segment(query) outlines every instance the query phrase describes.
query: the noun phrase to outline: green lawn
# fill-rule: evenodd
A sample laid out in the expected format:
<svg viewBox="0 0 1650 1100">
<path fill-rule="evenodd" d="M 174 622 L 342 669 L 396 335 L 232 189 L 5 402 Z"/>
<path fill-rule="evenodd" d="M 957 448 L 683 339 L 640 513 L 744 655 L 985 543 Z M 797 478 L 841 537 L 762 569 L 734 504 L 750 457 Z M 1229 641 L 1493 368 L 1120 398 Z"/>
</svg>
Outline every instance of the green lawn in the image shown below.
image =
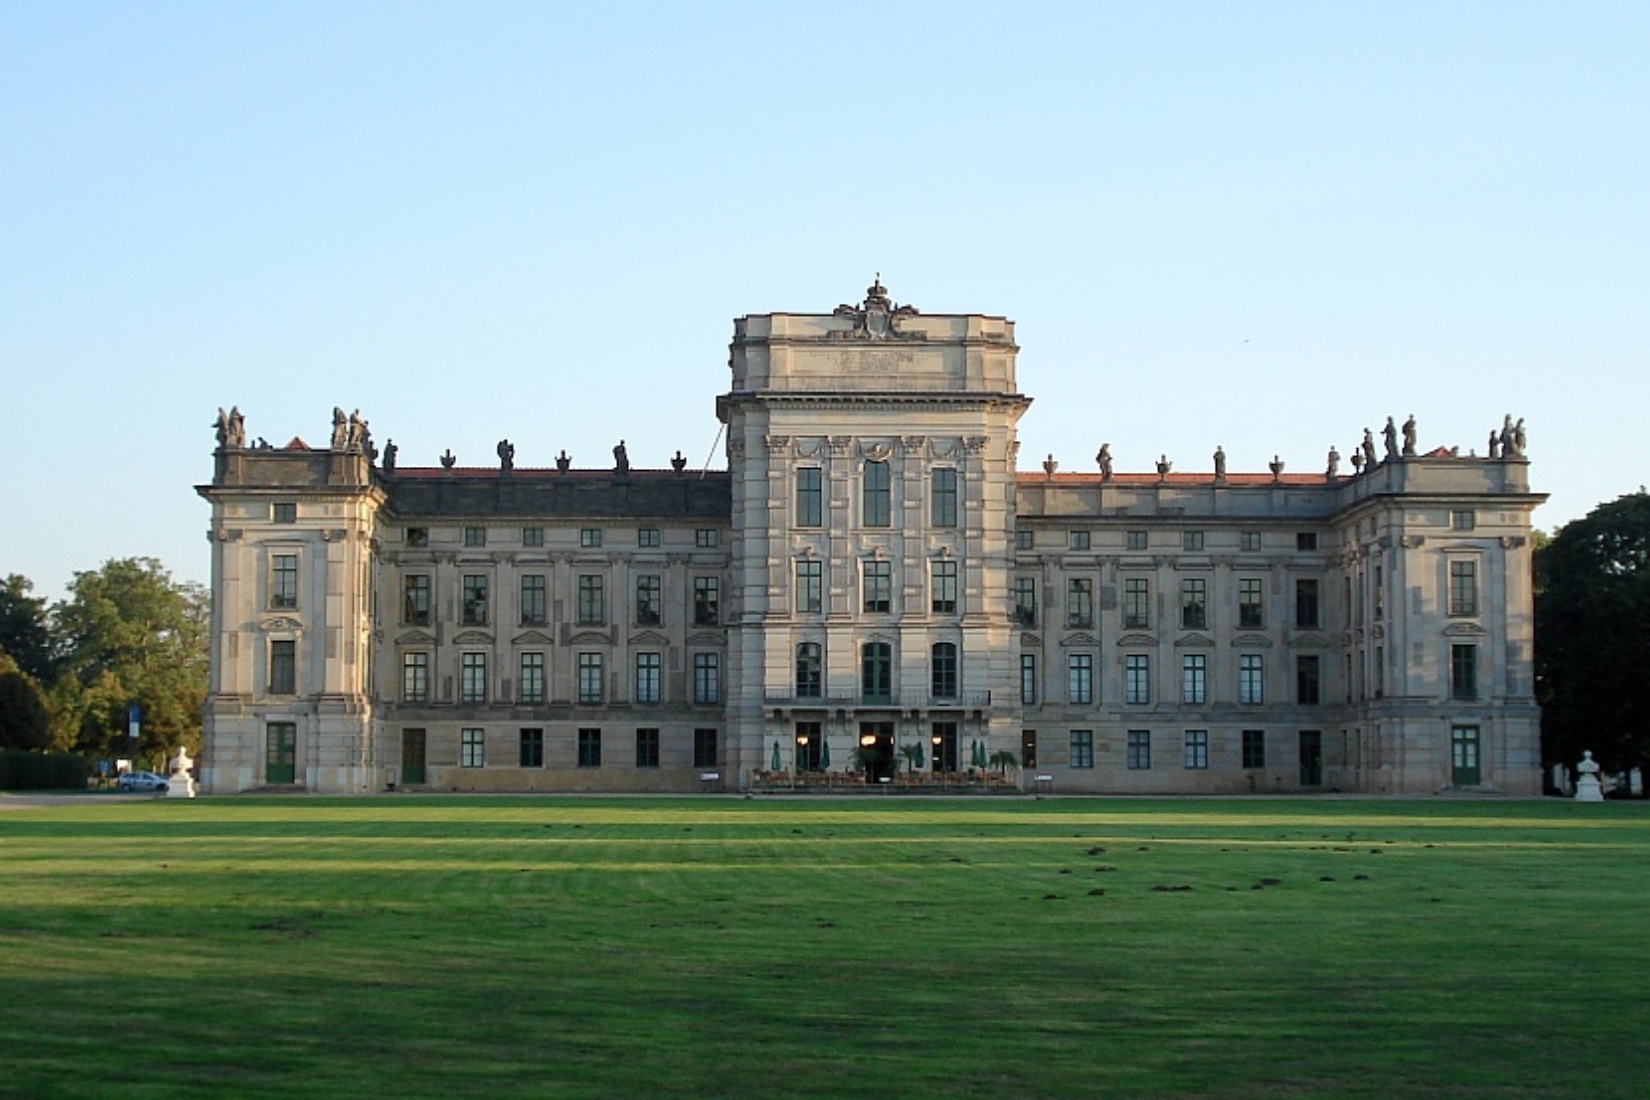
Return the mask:
<svg viewBox="0 0 1650 1100">
<path fill-rule="evenodd" d="M 839 800 L 460 798 L 150 800 L 98 795 L 65 807 L 0 812 L 0 1094 L 24 1096 L 708 1096 L 1641 1097 L 1650 1093 L 1650 809 L 1642 804 L 1314 800 L 892 799 Z"/>
</svg>

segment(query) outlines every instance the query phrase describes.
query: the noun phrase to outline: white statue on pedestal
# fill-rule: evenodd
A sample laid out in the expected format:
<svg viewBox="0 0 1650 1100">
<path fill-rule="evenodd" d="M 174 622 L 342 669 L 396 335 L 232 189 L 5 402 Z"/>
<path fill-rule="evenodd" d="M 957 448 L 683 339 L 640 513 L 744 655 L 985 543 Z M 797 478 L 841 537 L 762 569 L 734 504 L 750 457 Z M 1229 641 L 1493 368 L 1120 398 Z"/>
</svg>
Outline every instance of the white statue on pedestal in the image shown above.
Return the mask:
<svg viewBox="0 0 1650 1100">
<path fill-rule="evenodd" d="M 1598 776 L 1600 765 L 1592 759 L 1592 751 L 1584 751 L 1584 759 L 1575 767 L 1578 775 L 1574 800 L 1586 802 L 1600 802 L 1604 800 L 1602 788 Z"/>
<path fill-rule="evenodd" d="M 185 747 L 180 745 L 174 758 L 170 761 L 167 796 L 175 798 L 196 798 L 196 789 L 195 782 L 189 770 L 193 762 L 189 756 Z"/>
</svg>

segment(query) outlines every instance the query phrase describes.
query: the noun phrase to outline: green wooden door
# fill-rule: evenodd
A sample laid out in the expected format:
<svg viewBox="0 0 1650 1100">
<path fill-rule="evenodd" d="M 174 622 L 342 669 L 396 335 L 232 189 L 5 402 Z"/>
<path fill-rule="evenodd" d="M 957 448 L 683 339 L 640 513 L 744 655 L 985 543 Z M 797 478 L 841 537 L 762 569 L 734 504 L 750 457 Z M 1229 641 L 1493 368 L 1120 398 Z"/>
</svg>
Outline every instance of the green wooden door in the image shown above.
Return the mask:
<svg viewBox="0 0 1650 1100">
<path fill-rule="evenodd" d="M 266 749 L 265 782 L 271 785 L 292 785 L 295 781 L 295 758 L 296 724 L 275 722 L 267 725 Z"/>
<path fill-rule="evenodd" d="M 425 783 L 426 734 L 424 729 L 403 729 L 402 734 L 401 757 L 401 777 L 400 782 L 404 785 L 416 785 Z"/>
<path fill-rule="evenodd" d="M 1479 728 L 1475 726 L 1454 726 L 1451 733 L 1452 763 L 1452 784 L 1458 787 L 1477 786 L 1481 783 L 1480 742 Z"/>
</svg>

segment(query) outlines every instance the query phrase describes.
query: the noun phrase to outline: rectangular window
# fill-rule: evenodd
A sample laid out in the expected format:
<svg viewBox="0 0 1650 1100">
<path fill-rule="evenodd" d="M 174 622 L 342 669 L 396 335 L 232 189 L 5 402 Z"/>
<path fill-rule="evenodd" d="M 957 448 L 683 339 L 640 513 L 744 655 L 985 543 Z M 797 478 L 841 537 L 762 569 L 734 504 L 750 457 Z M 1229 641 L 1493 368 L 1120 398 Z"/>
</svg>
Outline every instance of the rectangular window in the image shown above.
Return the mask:
<svg viewBox="0 0 1650 1100">
<path fill-rule="evenodd" d="M 1020 659 L 1020 694 L 1022 705 L 1033 705 L 1037 703 L 1038 697 L 1038 689 L 1036 663 L 1036 656 L 1032 654 L 1021 654 Z"/>
<path fill-rule="evenodd" d="M 296 693 L 296 642 L 292 640 L 278 640 L 270 642 L 269 693 L 289 695 Z"/>
<path fill-rule="evenodd" d="M 1209 765 L 1208 748 L 1208 730 L 1189 730 L 1185 732 L 1184 749 L 1184 766 L 1188 769 L 1207 769 Z"/>
<path fill-rule="evenodd" d="M 1073 654 L 1068 656 L 1068 703 L 1080 705 L 1088 705 L 1093 703 L 1093 657 L 1087 654 Z"/>
<path fill-rule="evenodd" d="M 1134 705 L 1144 705 L 1151 703 L 1150 656 L 1143 654 L 1130 654 L 1125 656 L 1125 702 Z"/>
<path fill-rule="evenodd" d="M 1451 528 L 1458 531 L 1472 531 L 1475 527 L 1475 513 L 1471 510 L 1456 510 L 1451 512 Z"/>
<path fill-rule="evenodd" d="M 410 547 L 426 547 L 428 544 L 429 532 L 427 527 L 408 527 L 405 532 L 405 544 Z"/>
<path fill-rule="evenodd" d="M 958 722 L 935 722 L 931 724 L 932 771 L 943 774 L 954 773 L 960 770 Z"/>
<path fill-rule="evenodd" d="M 1036 583 L 1033 577 L 1016 577 L 1013 582 L 1014 616 L 1015 622 L 1024 626 L 1034 626 L 1037 620 L 1036 607 Z"/>
<path fill-rule="evenodd" d="M 890 703 L 893 697 L 892 648 L 888 643 L 873 642 L 864 644 L 861 649 L 861 689 L 863 701 L 870 703 Z"/>
<path fill-rule="evenodd" d="M 697 704 L 714 704 L 720 701 L 719 653 L 696 653 L 693 658 L 693 701 Z"/>
<path fill-rule="evenodd" d="M 1263 659 L 1261 655 L 1253 654 L 1243 654 L 1238 657 L 1238 691 L 1240 704 L 1259 704 L 1263 702 Z"/>
<path fill-rule="evenodd" d="M 796 694 L 798 698 L 819 698 L 823 697 L 822 646 L 815 642 L 804 642 L 798 644 L 796 652 Z"/>
<path fill-rule="evenodd" d="M 1072 769 L 1092 769 L 1094 765 L 1094 746 L 1092 730 L 1071 730 L 1070 735 L 1070 747 L 1069 764 Z"/>
<path fill-rule="evenodd" d="M 956 527 L 958 522 L 958 491 L 957 470 L 948 468 L 940 468 L 933 471 L 932 478 L 931 524 L 936 527 Z"/>
<path fill-rule="evenodd" d="M 1015 548 L 1019 551 L 1029 551 L 1035 549 L 1035 533 L 1031 530 L 1016 530 L 1015 535 Z"/>
<path fill-rule="evenodd" d="M 1385 599 L 1384 570 L 1381 565 L 1374 565 L 1373 594 L 1374 599 L 1373 616 L 1374 621 L 1379 622 L 1384 620 Z"/>
<path fill-rule="evenodd" d="M 1199 530 L 1184 530 L 1182 534 L 1182 547 L 1184 551 L 1199 552 L 1203 551 L 1205 547 L 1204 531 Z"/>
<path fill-rule="evenodd" d="M 603 544 L 603 531 L 598 528 L 580 528 L 580 548 L 600 548 Z"/>
<path fill-rule="evenodd" d="M 1184 654 L 1182 658 L 1182 703 L 1192 705 L 1204 705 L 1207 700 L 1206 684 L 1207 658 L 1204 654 Z"/>
<path fill-rule="evenodd" d="M 1240 578 L 1238 582 L 1239 598 L 1239 629 L 1264 629 L 1263 582 L 1261 578 Z"/>
<path fill-rule="evenodd" d="M 431 620 L 431 578 L 427 575 L 408 575 L 403 578 L 404 595 L 403 610 L 403 621 L 408 625 L 429 625 Z"/>
<path fill-rule="evenodd" d="M 1318 536 L 1316 532 L 1297 532 L 1296 537 L 1296 547 L 1298 551 L 1314 551 L 1318 549 Z"/>
<path fill-rule="evenodd" d="M 1207 625 L 1207 581 L 1201 578 L 1190 578 L 1181 580 L 1181 629 L 1205 629 Z"/>
<path fill-rule="evenodd" d="M 1037 735 L 1035 730 L 1022 730 L 1022 740 L 1021 763 L 1022 767 L 1028 770 L 1036 768 L 1038 756 L 1037 749 Z"/>
<path fill-rule="evenodd" d="M 1262 769 L 1266 767 L 1265 743 L 1264 730 L 1246 729 L 1241 734 L 1242 767 L 1246 769 Z"/>
<path fill-rule="evenodd" d="M 1147 629 L 1149 625 L 1149 578 L 1139 577 L 1131 577 L 1124 580 L 1123 626 L 1127 629 Z"/>
<path fill-rule="evenodd" d="M 577 658 L 577 701 L 582 704 L 600 704 L 604 696 L 603 682 L 604 678 L 603 657 L 602 653 L 578 653 Z"/>
<path fill-rule="evenodd" d="M 660 701 L 661 687 L 661 654 L 653 652 L 636 653 L 635 662 L 635 687 L 634 702 L 641 704 L 655 704 Z"/>
<path fill-rule="evenodd" d="M 1314 578 L 1296 578 L 1295 583 L 1295 626 L 1299 629 L 1317 629 L 1320 625 L 1319 581 Z"/>
<path fill-rule="evenodd" d="M 718 764 L 718 730 L 714 728 L 696 728 L 694 732 L 693 749 L 693 767 L 698 768 L 715 768 Z"/>
<path fill-rule="evenodd" d="M 1090 629 L 1093 625 L 1093 582 L 1091 578 L 1076 577 L 1068 579 L 1067 585 L 1066 618 L 1068 629 Z"/>
<path fill-rule="evenodd" d="M 1296 659 L 1297 687 L 1297 703 L 1304 705 L 1318 705 L 1321 700 L 1321 661 L 1319 655 L 1298 655 Z"/>
<path fill-rule="evenodd" d="M 522 543 L 524 547 L 543 547 L 545 543 L 545 535 L 544 528 L 539 526 L 522 527 Z"/>
<path fill-rule="evenodd" d="M 519 766 L 525 768 L 542 768 L 544 763 L 544 730 L 540 728 L 520 728 L 519 733 Z"/>
<path fill-rule="evenodd" d="M 636 580 L 635 603 L 636 625 L 655 626 L 662 624 L 662 578 L 658 575 L 639 575 Z"/>
<path fill-rule="evenodd" d="M 466 652 L 461 654 L 460 669 L 460 702 L 465 703 L 483 703 L 487 701 L 487 655 L 483 652 Z"/>
<path fill-rule="evenodd" d="M 1149 770 L 1151 766 L 1151 747 L 1150 730 L 1128 730 L 1127 735 L 1126 767 L 1130 770 Z"/>
<path fill-rule="evenodd" d="M 1127 530 L 1125 537 L 1125 546 L 1128 551 L 1143 551 L 1147 549 L 1149 544 L 1149 533 L 1145 530 Z"/>
<path fill-rule="evenodd" d="M 1257 531 L 1242 531 L 1240 535 L 1240 547 L 1242 551 L 1253 552 L 1262 550 L 1262 540 L 1261 533 Z"/>
<path fill-rule="evenodd" d="M 818 527 L 823 525 L 823 481 L 822 470 L 818 468 L 799 468 L 796 472 L 796 525 L 800 527 Z"/>
<path fill-rule="evenodd" d="M 718 544 L 718 533 L 716 529 L 695 529 L 695 546 L 699 548 L 715 548 Z"/>
<path fill-rule="evenodd" d="M 958 570 L 957 562 L 950 560 L 936 560 L 931 563 L 931 605 L 933 613 L 942 614 L 954 614 L 957 610 Z"/>
<path fill-rule="evenodd" d="M 429 654 L 420 652 L 403 654 L 402 700 L 408 703 L 423 703 L 429 700 Z"/>
<path fill-rule="evenodd" d="M 700 576 L 693 579 L 694 603 L 694 625 L 717 625 L 719 621 L 719 578 Z"/>
<path fill-rule="evenodd" d="M 1069 530 L 1068 535 L 1068 550 L 1075 551 L 1088 551 L 1091 547 L 1091 532 L 1087 530 Z"/>
<path fill-rule="evenodd" d="M 485 734 L 482 728 L 462 728 L 461 732 L 460 755 L 460 765 L 465 768 L 482 768 L 485 762 Z"/>
<path fill-rule="evenodd" d="M 953 643 L 935 643 L 931 649 L 931 695 L 937 699 L 955 699 L 958 694 L 958 647 Z"/>
<path fill-rule="evenodd" d="M 298 605 L 298 557 L 294 554 L 277 554 L 272 556 L 270 598 L 269 605 L 271 609 L 295 609 Z"/>
<path fill-rule="evenodd" d="M 545 654 L 541 652 L 522 652 L 519 657 L 518 701 L 523 704 L 543 704 L 546 695 Z"/>
<path fill-rule="evenodd" d="M 646 527 L 637 529 L 637 547 L 642 548 L 656 548 L 661 546 L 661 537 L 659 528 Z"/>
<path fill-rule="evenodd" d="M 1476 561 L 1469 559 L 1452 559 L 1449 565 L 1449 614 L 1453 616 L 1476 616 L 1478 612 L 1476 573 Z"/>
<path fill-rule="evenodd" d="M 796 587 L 796 611 L 801 614 L 818 614 L 823 612 L 823 563 L 818 560 L 797 560 L 795 565 Z"/>
<path fill-rule="evenodd" d="M 462 620 L 465 625 L 485 625 L 488 621 L 488 578 L 484 575 L 469 574 L 462 577 Z"/>
<path fill-rule="evenodd" d="M 862 491 L 862 509 L 863 525 L 869 527 L 888 527 L 891 523 L 891 476 L 888 462 L 869 461 L 864 464 Z"/>
<path fill-rule="evenodd" d="M 297 507 L 295 502 L 277 502 L 272 505 L 272 521 L 277 524 L 296 524 L 297 512 Z"/>
<path fill-rule="evenodd" d="M 522 625 L 542 625 L 548 622 L 546 575 L 538 574 L 527 574 L 520 578 L 521 621 Z"/>
<path fill-rule="evenodd" d="M 892 577 L 892 562 L 871 560 L 863 563 L 863 576 L 864 590 L 863 610 L 869 613 L 886 613 L 891 611 Z"/>
<path fill-rule="evenodd" d="M 581 768 L 599 768 L 602 764 L 602 736 L 600 728 L 579 728 L 577 732 L 577 766 Z"/>
<path fill-rule="evenodd" d="M 487 533 L 486 528 L 482 526 L 466 526 L 463 530 L 463 545 L 468 548 L 474 548 L 485 547 L 487 543 L 486 537 Z"/>
<path fill-rule="evenodd" d="M 577 622 L 581 625 L 599 625 L 605 623 L 605 610 L 604 577 L 600 575 L 579 575 L 577 581 Z"/>
<path fill-rule="evenodd" d="M 660 731 L 656 728 L 637 728 L 635 744 L 637 768 L 658 768 L 660 764 Z"/>
<path fill-rule="evenodd" d="M 1451 646 L 1451 699 L 1463 701 L 1472 701 L 1478 698 L 1476 667 L 1476 644 L 1456 644 Z"/>
</svg>

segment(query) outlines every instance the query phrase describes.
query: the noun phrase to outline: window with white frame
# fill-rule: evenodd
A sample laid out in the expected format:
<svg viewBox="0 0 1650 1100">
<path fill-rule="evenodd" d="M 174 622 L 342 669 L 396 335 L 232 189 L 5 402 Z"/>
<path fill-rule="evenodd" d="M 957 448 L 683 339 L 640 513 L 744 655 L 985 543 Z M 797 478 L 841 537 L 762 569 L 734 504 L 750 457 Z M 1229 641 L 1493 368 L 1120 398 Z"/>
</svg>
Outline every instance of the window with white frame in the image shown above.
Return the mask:
<svg viewBox="0 0 1650 1100">
<path fill-rule="evenodd" d="M 402 701 L 409 703 L 426 703 L 429 697 L 429 654 L 424 652 L 409 652 L 402 655 Z"/>
<path fill-rule="evenodd" d="M 719 653 L 696 653 L 693 657 L 693 701 L 697 704 L 713 704 L 721 701 Z"/>
<path fill-rule="evenodd" d="M 485 762 L 485 731 L 480 728 L 462 728 L 461 732 L 460 753 L 460 765 L 465 768 L 482 768 Z"/>
<path fill-rule="evenodd" d="M 270 609 L 296 609 L 298 605 L 298 556 L 294 554 L 274 554 L 271 559 Z"/>
<path fill-rule="evenodd" d="M 1189 730 L 1185 732 L 1184 749 L 1184 764 L 1187 769 L 1207 769 L 1209 765 L 1209 743 L 1207 730 Z"/>
<path fill-rule="evenodd" d="M 719 578 L 712 576 L 700 576 L 693 579 L 694 617 L 694 625 L 717 625 L 719 621 Z"/>
<path fill-rule="evenodd" d="M 931 562 L 931 610 L 937 614 L 954 614 L 957 610 L 958 576 L 958 566 L 954 560 L 942 559 Z"/>
<path fill-rule="evenodd" d="M 1123 626 L 1127 629 L 1149 629 L 1150 591 L 1150 578 L 1140 577 L 1130 577 L 1124 579 Z"/>
<path fill-rule="evenodd" d="M 1035 705 L 1038 699 L 1037 660 L 1035 654 L 1023 653 L 1020 657 L 1020 694 L 1022 705 Z"/>
<path fill-rule="evenodd" d="M 891 611 L 892 595 L 892 563 L 888 561 L 868 560 L 863 563 L 863 611 L 870 613 L 886 613 Z"/>
<path fill-rule="evenodd" d="M 606 622 L 605 609 L 604 576 L 591 574 L 577 576 L 577 622 L 581 625 L 600 625 Z"/>
<path fill-rule="evenodd" d="M 1238 578 L 1238 625 L 1240 629 L 1263 629 L 1265 624 L 1264 617 L 1264 587 L 1262 578 Z"/>
<path fill-rule="evenodd" d="M 1477 574 L 1477 562 L 1470 558 L 1454 558 L 1449 561 L 1449 615 L 1470 617 L 1478 615 Z"/>
<path fill-rule="evenodd" d="M 462 621 L 464 625 L 486 625 L 488 621 L 488 579 L 485 575 L 475 574 L 467 574 L 462 577 Z"/>
<path fill-rule="evenodd" d="M 522 625 L 545 625 L 548 619 L 546 576 L 542 574 L 525 574 L 520 579 L 521 621 Z"/>
<path fill-rule="evenodd" d="M 296 650 L 296 640 L 271 640 L 269 651 L 269 694 L 291 695 L 296 693 L 297 673 Z"/>
<path fill-rule="evenodd" d="M 796 591 L 796 609 L 799 614 L 818 614 L 823 612 L 823 563 L 817 560 L 801 559 L 795 563 Z"/>
<path fill-rule="evenodd" d="M 580 528 L 580 548 L 600 548 L 603 544 L 603 531 L 598 528 Z"/>
<path fill-rule="evenodd" d="M 662 623 L 662 577 L 654 574 L 638 575 L 636 581 L 635 615 L 637 625 L 646 626 L 656 626 Z"/>
<path fill-rule="evenodd" d="M 1068 629 L 1091 629 L 1093 625 L 1093 596 L 1094 582 L 1092 578 L 1084 577 L 1072 577 L 1067 579 L 1066 624 Z"/>
<path fill-rule="evenodd" d="M 414 574 L 403 577 L 404 600 L 403 605 L 403 622 L 408 625 L 429 625 L 431 620 L 431 576 L 420 574 Z"/>
<path fill-rule="evenodd" d="M 1207 627 L 1207 580 L 1200 578 L 1186 578 L 1181 580 L 1181 629 L 1203 629 Z"/>
</svg>

